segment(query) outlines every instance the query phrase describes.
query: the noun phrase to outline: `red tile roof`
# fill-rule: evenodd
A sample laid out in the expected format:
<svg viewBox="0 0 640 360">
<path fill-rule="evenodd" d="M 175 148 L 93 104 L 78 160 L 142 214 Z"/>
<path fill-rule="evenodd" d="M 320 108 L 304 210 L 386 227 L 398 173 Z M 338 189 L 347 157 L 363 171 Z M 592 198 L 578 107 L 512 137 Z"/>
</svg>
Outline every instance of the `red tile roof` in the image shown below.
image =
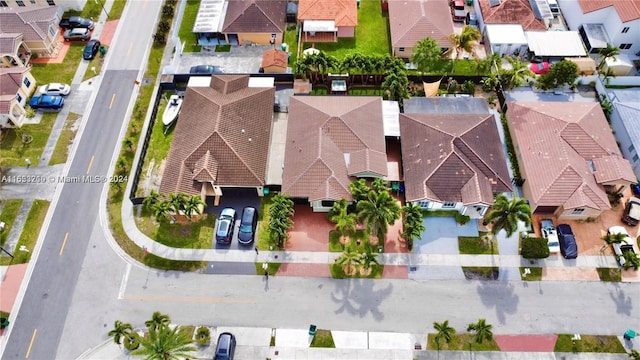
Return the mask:
<svg viewBox="0 0 640 360">
<path fill-rule="evenodd" d="M 54 6 L 45 6 L 41 7 L 20 7 L 16 8 L 4 7 L 0 8 L 0 33 L 23 33 L 25 42 L 32 41 L 40 41 L 48 38 L 49 26 L 54 26 L 54 30 L 58 32 L 58 7 Z"/>
<path fill-rule="evenodd" d="M 613 6 L 617 13 L 623 23 L 635 20 L 640 18 L 640 0 L 578 0 L 583 13 L 588 13 Z"/>
<path fill-rule="evenodd" d="M 533 201 L 538 206 L 562 206 L 566 209 L 585 207 L 602 210 L 611 208 L 603 184 L 629 184 L 635 180 L 630 163 L 619 156 L 620 151 L 599 103 L 575 102 L 510 102 L 508 106 L 507 117 L 512 135 L 519 151 L 519 165 Z"/>
<path fill-rule="evenodd" d="M 491 8 L 489 0 L 477 0 L 479 3 L 483 20 L 485 24 L 521 24 L 525 31 L 538 30 L 546 31 L 547 29 L 543 21 L 536 18 L 534 13 L 528 0 L 502 0 L 500 4 Z"/>
<path fill-rule="evenodd" d="M 287 0 L 229 0 L 223 28 L 223 32 L 228 33 L 280 33 L 284 32 L 286 24 L 286 12 Z"/>
<path fill-rule="evenodd" d="M 506 162 L 494 117 L 491 113 L 478 114 L 468 113 L 402 113 L 400 117 L 400 126 L 406 201 L 425 200 L 443 202 L 461 202 L 467 205 L 483 203 L 489 205 L 493 202 L 494 193 L 512 191 Z"/>
<path fill-rule="evenodd" d="M 15 55 L 19 45 L 22 41 L 23 35 L 20 33 L 0 33 L 0 54 L 8 54 Z"/>
<path fill-rule="evenodd" d="M 221 186 L 236 186 L 251 187 L 264 185 L 268 157 L 275 92 L 275 88 L 258 88 L 248 87 L 249 75 L 214 75 L 211 79 L 210 87 L 191 87 L 187 88 L 160 187 L 160 193 L 173 193 L 200 194 L 203 182 L 209 182 Z"/>
<path fill-rule="evenodd" d="M 382 112 L 382 99 L 378 97 L 338 96 L 293 96 L 290 101 L 282 185 L 282 192 L 298 198 L 308 198 L 309 201 L 351 199 L 348 186 L 357 176 L 368 177 L 383 177 L 387 175 L 386 154 Z"/>
<path fill-rule="evenodd" d="M 288 65 L 288 53 L 284 51 L 275 49 L 264 51 L 261 66 L 263 68 L 275 66 L 287 69 Z"/>
<path fill-rule="evenodd" d="M 21 88 L 23 79 L 25 73 L 29 72 L 30 68 L 28 67 L 13 67 L 9 68 L 0 68 L 0 114 L 8 114 L 11 102 L 16 98 L 19 89 Z"/>
<path fill-rule="evenodd" d="M 297 17 L 299 21 L 310 20 L 334 20 L 336 26 L 343 27 L 353 27 L 358 25 L 357 14 L 358 10 L 356 0 L 299 0 Z M 365 0 L 368 1 L 375 1 L 373 0 Z"/>
<path fill-rule="evenodd" d="M 451 48 L 451 43 L 449 37 L 454 31 L 448 0 L 389 0 L 389 22 L 391 38 L 391 43 L 393 47 L 405 47 L 412 48 L 419 40 L 430 37 L 437 41 L 442 48 Z"/>
</svg>

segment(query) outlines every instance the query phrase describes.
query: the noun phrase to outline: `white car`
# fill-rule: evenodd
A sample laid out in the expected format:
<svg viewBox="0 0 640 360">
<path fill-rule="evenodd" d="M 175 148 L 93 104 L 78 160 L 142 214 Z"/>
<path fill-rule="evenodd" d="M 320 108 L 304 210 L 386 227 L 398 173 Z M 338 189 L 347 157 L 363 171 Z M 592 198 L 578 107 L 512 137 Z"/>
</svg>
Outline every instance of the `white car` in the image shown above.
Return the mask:
<svg viewBox="0 0 640 360">
<path fill-rule="evenodd" d="M 608 234 L 611 235 L 617 234 L 621 234 L 625 235 L 624 242 L 612 244 L 613 251 L 620 266 L 623 266 L 626 261 L 624 257 L 622 256 L 624 252 L 628 251 L 635 252 L 632 245 L 633 239 L 629 235 L 626 229 L 622 226 L 613 226 L 608 229 Z"/>
<path fill-rule="evenodd" d="M 549 252 L 553 254 L 554 253 L 560 253 L 560 247 L 559 240 L 557 234 L 556 229 L 551 219 L 541 219 L 541 233 L 544 238 L 548 241 Z"/>
<path fill-rule="evenodd" d="M 44 95 L 59 96 L 67 96 L 70 92 L 71 89 L 69 85 L 65 84 L 57 83 L 51 83 L 39 87 L 38 90 L 39 93 Z"/>
</svg>

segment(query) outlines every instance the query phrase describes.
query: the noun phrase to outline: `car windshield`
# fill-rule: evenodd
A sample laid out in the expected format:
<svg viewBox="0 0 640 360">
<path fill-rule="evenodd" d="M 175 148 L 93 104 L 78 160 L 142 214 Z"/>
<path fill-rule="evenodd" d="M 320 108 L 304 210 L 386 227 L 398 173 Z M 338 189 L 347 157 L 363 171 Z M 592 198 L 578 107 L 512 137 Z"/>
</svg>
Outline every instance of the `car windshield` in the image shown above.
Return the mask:
<svg viewBox="0 0 640 360">
<path fill-rule="evenodd" d="M 242 232 L 251 232 L 252 226 L 250 225 L 244 224 L 246 225 L 241 225 L 239 229 Z"/>
</svg>

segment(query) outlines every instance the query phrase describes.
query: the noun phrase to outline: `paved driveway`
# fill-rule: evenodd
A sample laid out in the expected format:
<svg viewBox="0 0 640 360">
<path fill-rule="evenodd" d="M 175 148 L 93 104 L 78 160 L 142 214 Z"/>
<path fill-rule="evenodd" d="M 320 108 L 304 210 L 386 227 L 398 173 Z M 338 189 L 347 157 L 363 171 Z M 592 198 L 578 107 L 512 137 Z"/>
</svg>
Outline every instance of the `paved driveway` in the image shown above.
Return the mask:
<svg viewBox="0 0 640 360">
<path fill-rule="evenodd" d="M 190 67 L 198 65 L 213 65 L 222 67 L 224 72 L 230 74 L 245 74 L 258 73 L 262 60 L 263 52 L 272 48 L 272 46 L 232 46 L 230 52 L 203 51 L 199 53 L 183 53 L 180 58 L 179 65 L 177 66 L 176 73 L 181 74 L 188 74 Z"/>
<path fill-rule="evenodd" d="M 414 241 L 414 253 L 419 254 L 459 254 L 458 236 L 458 226 L 454 217 L 423 217 L 423 223 L 426 229 L 422 234 L 420 240 Z M 443 279 L 465 279 L 461 266 L 418 266 L 409 270 L 408 278 L 416 280 Z"/>
</svg>

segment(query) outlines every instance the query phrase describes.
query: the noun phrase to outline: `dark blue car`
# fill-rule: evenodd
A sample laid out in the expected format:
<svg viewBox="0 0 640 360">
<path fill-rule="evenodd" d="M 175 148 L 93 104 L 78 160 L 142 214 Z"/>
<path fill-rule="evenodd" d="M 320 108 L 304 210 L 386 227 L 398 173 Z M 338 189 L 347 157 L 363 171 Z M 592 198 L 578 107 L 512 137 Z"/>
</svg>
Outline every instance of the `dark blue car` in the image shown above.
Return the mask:
<svg viewBox="0 0 640 360">
<path fill-rule="evenodd" d="M 560 244 L 560 251 L 564 258 L 569 259 L 573 259 L 577 258 L 578 254 L 577 245 L 573 232 L 571 228 L 568 224 L 560 224 L 557 228 L 557 232 Z"/>
<path fill-rule="evenodd" d="M 64 104 L 64 99 L 60 96 L 42 95 L 38 95 L 32 97 L 29 103 L 29 106 L 34 109 L 52 109 L 57 110 L 62 108 Z"/>
</svg>

